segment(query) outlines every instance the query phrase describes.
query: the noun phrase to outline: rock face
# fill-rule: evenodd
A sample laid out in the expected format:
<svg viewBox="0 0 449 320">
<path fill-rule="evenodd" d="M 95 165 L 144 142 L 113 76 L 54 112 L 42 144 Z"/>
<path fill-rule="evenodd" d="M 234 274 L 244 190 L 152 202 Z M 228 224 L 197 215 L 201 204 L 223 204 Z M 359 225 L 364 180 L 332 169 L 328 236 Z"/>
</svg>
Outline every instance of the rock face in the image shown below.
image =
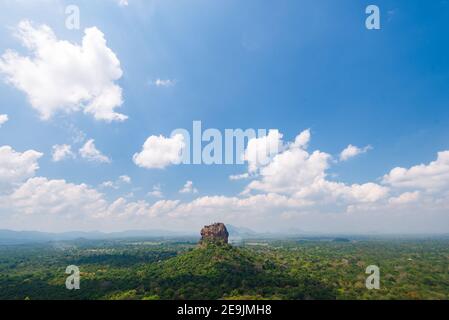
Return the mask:
<svg viewBox="0 0 449 320">
<path fill-rule="evenodd" d="M 209 242 L 221 242 L 227 244 L 228 242 L 229 233 L 228 232 L 225 225 L 222 223 L 214 223 L 214 224 L 207 226 L 204 227 L 201 231 L 201 239 L 200 243 Z"/>
</svg>

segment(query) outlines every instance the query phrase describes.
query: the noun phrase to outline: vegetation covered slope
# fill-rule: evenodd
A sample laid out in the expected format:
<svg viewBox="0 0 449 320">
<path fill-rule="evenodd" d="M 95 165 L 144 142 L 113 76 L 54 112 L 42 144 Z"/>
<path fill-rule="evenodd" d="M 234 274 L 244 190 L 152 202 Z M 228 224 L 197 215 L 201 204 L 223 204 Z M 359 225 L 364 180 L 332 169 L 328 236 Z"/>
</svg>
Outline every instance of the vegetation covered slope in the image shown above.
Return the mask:
<svg viewBox="0 0 449 320">
<path fill-rule="evenodd" d="M 236 248 L 229 245 L 209 243 L 209 244 L 198 247 L 189 252 L 165 261 L 156 265 L 150 265 L 142 275 L 146 278 L 154 279 L 149 286 L 148 290 L 164 299 L 212 299 L 229 298 L 244 295 L 248 298 L 262 297 L 276 299 L 332 299 L 336 297 L 335 292 L 318 281 L 307 276 L 296 278 L 292 278 L 279 266 L 262 256 L 241 248 Z"/>
</svg>

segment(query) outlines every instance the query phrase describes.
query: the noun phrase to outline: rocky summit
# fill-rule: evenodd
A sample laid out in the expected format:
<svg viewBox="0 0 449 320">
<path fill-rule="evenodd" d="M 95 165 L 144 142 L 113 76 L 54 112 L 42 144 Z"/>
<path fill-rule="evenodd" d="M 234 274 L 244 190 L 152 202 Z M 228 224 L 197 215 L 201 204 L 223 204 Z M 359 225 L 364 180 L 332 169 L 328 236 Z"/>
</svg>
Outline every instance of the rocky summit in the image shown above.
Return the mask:
<svg viewBox="0 0 449 320">
<path fill-rule="evenodd" d="M 228 232 L 225 225 L 222 223 L 214 223 L 214 224 L 207 226 L 203 227 L 201 231 L 201 239 L 200 243 L 211 242 L 219 243 L 223 243 L 227 244 L 228 242 L 229 233 Z"/>
</svg>

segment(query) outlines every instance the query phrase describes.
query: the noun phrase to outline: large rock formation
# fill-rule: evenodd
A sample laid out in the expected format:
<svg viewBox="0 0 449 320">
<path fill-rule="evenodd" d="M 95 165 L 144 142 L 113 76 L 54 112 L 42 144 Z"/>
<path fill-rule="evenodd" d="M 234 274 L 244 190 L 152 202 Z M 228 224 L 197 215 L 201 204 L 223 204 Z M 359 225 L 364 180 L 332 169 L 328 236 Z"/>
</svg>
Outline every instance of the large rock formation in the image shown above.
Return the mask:
<svg viewBox="0 0 449 320">
<path fill-rule="evenodd" d="M 228 242 L 229 233 L 228 232 L 225 225 L 222 223 L 214 223 L 214 224 L 207 226 L 204 227 L 201 231 L 201 239 L 200 243 L 211 242 L 219 243 L 223 243 L 227 244 Z"/>
</svg>

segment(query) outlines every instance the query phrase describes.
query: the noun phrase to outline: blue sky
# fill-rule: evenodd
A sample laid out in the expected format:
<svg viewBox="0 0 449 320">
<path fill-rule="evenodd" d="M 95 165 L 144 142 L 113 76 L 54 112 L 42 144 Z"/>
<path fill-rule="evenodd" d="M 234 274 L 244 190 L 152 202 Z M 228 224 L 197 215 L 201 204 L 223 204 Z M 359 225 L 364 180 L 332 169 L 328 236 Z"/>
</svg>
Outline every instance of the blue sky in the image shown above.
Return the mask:
<svg viewBox="0 0 449 320">
<path fill-rule="evenodd" d="M 103 121 L 81 111 L 65 112 L 62 107 L 48 119 L 41 119 L 28 94 L 6 79 L 13 76 L 0 67 L 0 114 L 8 115 L 8 121 L 0 126 L 0 146 L 9 146 L 16 152 L 37 151 L 43 156 L 27 161 L 27 165 L 38 163 L 39 168 L 14 180 L 4 177 L 0 206 L 0 227 L 57 231 L 79 229 L 117 230 L 135 228 L 193 229 L 216 220 L 263 230 L 283 230 L 294 229 L 329 232 L 449 232 L 448 204 L 445 200 L 449 194 L 449 166 L 445 153 L 438 159 L 437 153 L 449 150 L 449 50 L 448 33 L 449 3 L 445 1 L 422 2 L 418 1 L 272 1 L 148 1 L 130 0 L 127 6 L 119 5 L 119 0 L 87 1 L 8 1 L 0 4 L 0 55 L 12 50 L 25 57 L 33 56 L 14 35 L 20 22 L 28 20 L 35 29 L 44 24 L 51 28 L 59 41 L 66 40 L 77 46 L 81 44 L 86 28 L 95 27 L 103 33 L 107 46 L 119 60 L 122 75 L 111 82 L 121 88 L 123 102 L 116 111 L 129 117 L 126 121 Z M 140 166 L 133 162 L 133 155 L 140 152 L 147 137 L 163 135 L 168 138 L 173 129 L 184 128 L 190 131 L 194 120 L 201 120 L 204 128 L 257 128 L 276 129 L 282 133 L 285 146 L 303 131 L 310 129 L 311 138 L 305 151 L 309 156 L 317 150 L 331 157 L 314 179 L 281 182 L 289 190 L 275 187 L 270 179 L 271 170 L 256 172 L 248 179 L 230 181 L 229 176 L 247 172 L 247 165 L 167 165 L 163 169 Z M 46 209 L 60 206 L 56 201 L 10 205 L 25 194 L 32 198 L 36 191 L 45 193 L 47 183 L 64 180 L 62 195 L 69 184 L 80 192 L 101 194 L 101 200 L 92 207 L 104 212 L 100 218 L 78 209 L 73 198 L 61 201 L 72 204 L 50 215 Z M 378 4 L 381 14 L 381 30 L 367 30 L 365 9 L 368 4 Z M 95 147 L 110 160 L 108 164 L 83 157 L 79 151 L 89 139 L 94 139 Z M 80 30 L 68 30 L 65 25 L 67 4 L 80 6 Z M 70 145 L 74 155 L 60 161 L 52 161 L 52 148 L 56 145 Z M 339 154 L 349 145 L 357 146 L 360 153 L 346 161 L 339 161 Z M 300 201 L 290 206 L 272 207 L 273 198 L 261 200 L 256 196 L 279 197 L 285 201 Z M 30 180 L 40 177 L 47 179 L 44 184 L 25 190 Z M 385 178 L 396 166 L 406 169 L 404 176 Z M 126 199 L 127 206 L 115 211 L 109 208 L 118 199 Z M 178 193 L 191 180 L 198 193 Z M 365 189 L 366 195 L 354 190 L 366 184 L 375 184 L 376 191 Z M 155 186 L 159 187 L 164 197 L 148 196 Z M 245 194 L 241 194 L 254 181 L 262 183 Z M 318 178 L 325 182 L 305 192 Z M 119 182 L 121 175 L 129 176 L 131 183 Z M 101 185 L 106 181 L 115 182 L 112 189 Z M 291 177 L 303 170 L 293 166 Z M 155 85 L 158 80 L 169 81 L 169 85 Z M 76 187 L 84 184 L 89 190 L 79 191 Z M 129 209 L 141 204 L 142 211 Z M 254 207 L 240 201 L 256 202 Z M 37 79 L 49 79 L 45 74 Z"/>
</svg>

